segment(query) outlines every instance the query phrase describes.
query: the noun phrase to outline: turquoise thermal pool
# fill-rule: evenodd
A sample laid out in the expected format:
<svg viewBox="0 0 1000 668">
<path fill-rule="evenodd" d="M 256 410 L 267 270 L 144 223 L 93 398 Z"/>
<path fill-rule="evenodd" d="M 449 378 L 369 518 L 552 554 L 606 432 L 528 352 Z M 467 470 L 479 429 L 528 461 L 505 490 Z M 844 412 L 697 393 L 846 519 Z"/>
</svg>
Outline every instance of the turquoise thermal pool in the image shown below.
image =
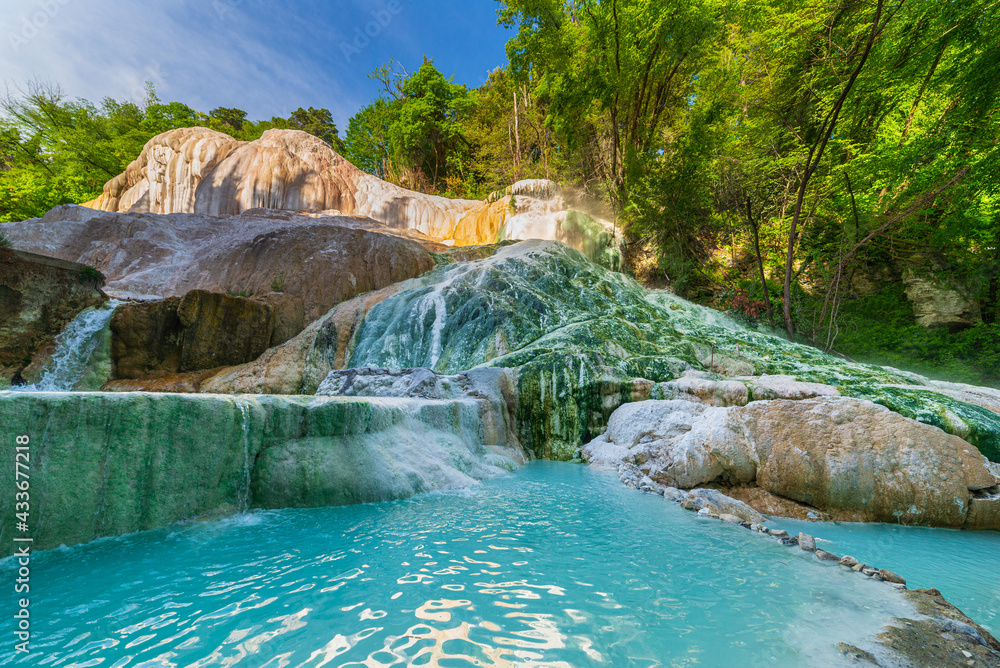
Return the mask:
<svg viewBox="0 0 1000 668">
<path fill-rule="evenodd" d="M 32 655 L 16 657 L 7 643 L 0 664 L 75 667 L 440 665 L 445 666 L 766 666 L 837 665 L 839 640 L 866 647 L 893 615 L 913 614 L 897 591 L 752 532 L 693 514 L 659 497 L 626 489 L 614 475 L 573 464 L 538 463 L 469 491 L 427 495 L 404 501 L 324 509 L 257 512 L 221 521 L 192 523 L 35 554 L 32 563 Z M 913 532 L 914 545 L 937 535 Z M 16 565 L 8 558 L 0 568 L 10 572 Z M 824 526 L 810 525 L 822 537 Z"/>
<path fill-rule="evenodd" d="M 1000 631 L 1000 533 L 984 531 L 977 532 L 877 524 L 825 523 L 821 524 L 781 519 L 768 524 L 774 528 L 783 528 L 794 534 L 801 531 L 816 535 L 819 548 L 841 555 L 850 554 L 861 561 L 905 575 L 909 588 L 938 588 L 947 600 L 995 635 Z"/>
</svg>

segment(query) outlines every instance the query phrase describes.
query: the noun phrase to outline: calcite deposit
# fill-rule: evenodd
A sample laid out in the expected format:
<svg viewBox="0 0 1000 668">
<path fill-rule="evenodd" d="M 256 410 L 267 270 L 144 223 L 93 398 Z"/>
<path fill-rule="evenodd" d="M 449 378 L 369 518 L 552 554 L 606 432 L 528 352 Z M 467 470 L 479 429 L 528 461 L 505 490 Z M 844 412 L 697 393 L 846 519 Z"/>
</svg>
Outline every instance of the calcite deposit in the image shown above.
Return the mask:
<svg viewBox="0 0 1000 668">
<path fill-rule="evenodd" d="M 102 195 L 84 206 L 107 212 L 172 214 L 193 213 L 214 216 L 236 215 L 256 209 L 329 211 L 367 217 L 396 229 L 419 231 L 432 240 L 458 246 L 478 245 L 508 239 L 536 238 L 562 241 L 610 264 L 616 263 L 620 236 L 614 225 L 568 207 L 557 184 L 550 181 L 523 181 L 482 201 L 451 199 L 407 190 L 359 170 L 323 141 L 298 130 L 269 130 L 258 140 L 245 143 L 211 129 L 195 127 L 168 131 L 151 139 L 138 157 L 125 171 L 106 184 Z"/>
</svg>

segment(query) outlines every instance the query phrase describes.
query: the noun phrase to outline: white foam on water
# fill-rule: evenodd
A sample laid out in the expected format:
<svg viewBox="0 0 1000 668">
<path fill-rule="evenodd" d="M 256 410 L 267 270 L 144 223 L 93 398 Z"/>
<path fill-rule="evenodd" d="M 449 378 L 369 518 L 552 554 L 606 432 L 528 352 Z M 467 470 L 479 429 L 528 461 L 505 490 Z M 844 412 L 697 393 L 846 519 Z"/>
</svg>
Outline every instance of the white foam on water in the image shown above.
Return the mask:
<svg viewBox="0 0 1000 668">
<path fill-rule="evenodd" d="M 100 334 L 108 325 L 116 309 L 123 302 L 112 300 L 99 309 L 87 309 L 74 319 L 64 331 L 56 337 L 56 350 L 38 382 L 34 384 L 12 387 L 11 391 L 57 392 L 72 391 L 85 373 L 90 359 L 100 342 Z"/>
</svg>

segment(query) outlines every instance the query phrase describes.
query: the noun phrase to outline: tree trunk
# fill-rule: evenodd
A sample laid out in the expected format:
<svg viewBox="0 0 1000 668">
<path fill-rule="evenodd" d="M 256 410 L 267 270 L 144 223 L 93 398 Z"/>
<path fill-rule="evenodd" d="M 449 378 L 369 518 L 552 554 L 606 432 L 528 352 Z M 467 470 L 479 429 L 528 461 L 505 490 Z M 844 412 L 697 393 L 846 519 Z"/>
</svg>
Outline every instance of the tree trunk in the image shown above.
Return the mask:
<svg viewBox="0 0 1000 668">
<path fill-rule="evenodd" d="M 827 144 L 835 129 L 841 111 L 848 95 L 865 64 L 877 38 L 886 25 L 881 23 L 884 0 L 878 0 L 868 38 L 860 55 L 860 59 L 840 95 L 821 126 L 816 142 L 810 148 L 805 167 L 798 188 L 795 207 L 789 232 L 784 287 L 784 319 L 789 340 L 794 341 L 794 326 L 791 314 L 791 289 L 797 233 L 802 211 L 802 207 L 809 182 L 823 157 Z"/>
<path fill-rule="evenodd" d="M 1000 320 L 1000 266 L 995 265 L 989 283 L 986 307 L 983 311 L 983 321 L 987 324 L 997 324 Z"/>
<path fill-rule="evenodd" d="M 517 92 L 515 88 L 513 95 L 514 105 L 514 131 L 516 146 L 515 166 L 520 165 L 522 156 L 520 135 L 519 130 L 519 121 L 518 98 Z"/>
<path fill-rule="evenodd" d="M 759 243 L 759 230 L 758 225 L 754 220 L 752 216 L 751 200 L 748 196 L 747 203 L 747 217 L 752 233 L 754 251 L 756 256 L 761 279 L 769 322 L 774 326 L 774 317 L 768 288 L 766 280 L 766 276 L 762 260 Z"/>
</svg>

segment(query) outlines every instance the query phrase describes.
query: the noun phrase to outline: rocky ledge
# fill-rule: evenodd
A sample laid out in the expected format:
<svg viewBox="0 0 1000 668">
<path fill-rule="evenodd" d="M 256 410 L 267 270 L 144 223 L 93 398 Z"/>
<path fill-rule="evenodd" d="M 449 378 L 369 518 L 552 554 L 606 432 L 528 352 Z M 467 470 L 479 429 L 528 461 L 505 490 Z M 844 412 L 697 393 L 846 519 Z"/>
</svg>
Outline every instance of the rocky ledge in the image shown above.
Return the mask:
<svg viewBox="0 0 1000 668">
<path fill-rule="evenodd" d="M 85 265 L 31 253 L 0 248 L 0 388 L 15 383 L 33 380 L 50 357 L 55 339 L 78 314 L 90 307 L 96 307 L 107 301 L 107 297 L 100 289 L 101 277 Z"/>
<path fill-rule="evenodd" d="M 870 402 L 845 397 L 821 396 L 796 400 L 779 399 L 752 402 L 744 406 L 719 407 L 686 400 L 648 401 L 624 405 L 612 415 L 606 432 L 583 447 L 583 458 L 596 467 L 617 470 L 626 481 L 638 478 L 638 485 L 688 489 L 709 484 L 738 491 L 734 494 L 764 513 L 791 515 L 819 511 L 812 519 L 896 523 L 972 529 L 1000 529 L 1000 483 L 987 460 L 974 446 L 935 427 L 905 417 Z"/>
</svg>

